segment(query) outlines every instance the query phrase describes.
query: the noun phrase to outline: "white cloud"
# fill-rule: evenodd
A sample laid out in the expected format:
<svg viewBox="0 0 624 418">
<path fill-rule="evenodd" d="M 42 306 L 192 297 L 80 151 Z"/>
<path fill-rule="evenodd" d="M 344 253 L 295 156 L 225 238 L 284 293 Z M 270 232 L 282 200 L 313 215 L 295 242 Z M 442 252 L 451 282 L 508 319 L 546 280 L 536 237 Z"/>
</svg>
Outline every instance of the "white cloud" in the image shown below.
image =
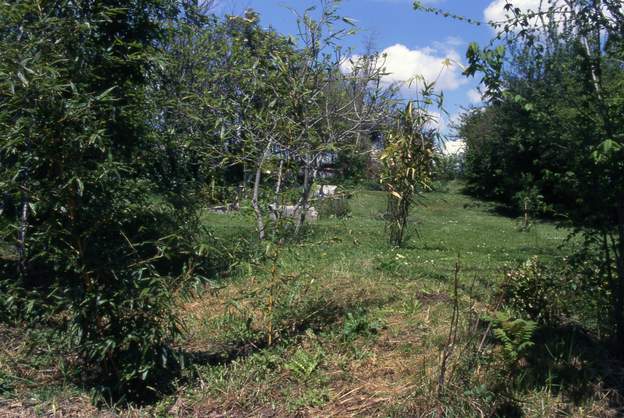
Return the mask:
<svg viewBox="0 0 624 418">
<path fill-rule="evenodd" d="M 409 84 L 417 76 L 421 76 L 428 82 L 436 81 L 436 88 L 443 90 L 455 90 L 467 82 L 461 74 L 461 68 L 458 64 L 461 60 L 459 53 L 453 49 L 449 48 L 445 51 L 441 51 L 442 48 L 433 48 L 411 49 L 401 44 L 394 44 L 381 52 L 386 56 L 382 66 L 388 74 L 383 78 L 386 83 L 400 83 L 404 89 L 416 88 L 418 84 Z"/>
<path fill-rule="evenodd" d="M 482 102 L 483 101 L 482 94 L 476 89 L 470 89 L 467 93 L 468 98 L 471 104 L 478 104 Z"/>
<path fill-rule="evenodd" d="M 446 121 L 440 112 L 432 111 L 431 111 L 427 113 L 431 116 L 431 120 L 428 124 L 427 122 L 427 127 L 438 130 L 438 131 L 443 132 L 447 129 L 447 125 Z"/>
<path fill-rule="evenodd" d="M 528 12 L 545 12 L 554 7 L 558 13 L 571 10 L 565 0 L 493 0 L 484 11 L 484 18 L 486 22 L 504 22 L 514 18 L 514 11 L 505 9 L 506 4 L 511 3 L 514 9 L 517 8 L 524 14 Z M 543 21 L 538 17 L 534 17 L 527 20 L 532 27 L 538 27 L 542 26 Z M 610 16 L 607 10 L 603 8 L 606 17 Z M 543 15 L 546 22 L 550 19 L 547 16 Z M 492 28 L 496 31 L 501 28 Z M 520 30 L 519 27 L 514 29 Z M 562 25 L 561 21 L 558 25 Z M 560 20 L 558 17 L 556 20 Z"/>
<path fill-rule="evenodd" d="M 396 3 L 398 4 L 403 3 L 411 5 L 414 3 L 414 0 L 372 0 L 370 1 L 381 3 Z M 421 0 L 422 4 L 429 5 L 443 2 L 444 0 Z"/>
<path fill-rule="evenodd" d="M 558 11 L 570 10 L 568 3 L 564 0 L 493 0 L 484 11 L 484 17 L 486 22 L 503 22 L 513 17 L 513 11 L 505 11 L 505 4 L 512 3 L 514 8 L 518 8 L 524 13 L 528 11 L 539 12 L 541 3 L 542 11 L 546 11 L 552 7 L 556 7 Z M 602 9 L 602 14 L 605 19 L 612 20 L 613 16 L 603 4 Z M 537 26 L 541 25 L 541 20 L 537 17 L 529 20 L 531 24 Z M 624 11 L 624 3 L 619 10 Z"/>
<path fill-rule="evenodd" d="M 450 141 L 445 141 L 444 146 L 443 153 L 447 155 L 455 155 L 464 152 L 465 148 L 465 141 L 462 139 L 456 139 L 458 140 Z"/>
<path fill-rule="evenodd" d="M 493 0 L 484 11 L 484 17 L 487 22 L 500 22 L 508 19 L 513 16 L 512 11 L 505 11 L 505 5 L 510 2 L 516 7 L 520 8 L 523 12 L 528 10 L 537 11 L 540 5 L 541 0 L 515 0 L 511 1 L 507 0 Z M 547 2 L 543 3 L 547 5 Z"/>
</svg>

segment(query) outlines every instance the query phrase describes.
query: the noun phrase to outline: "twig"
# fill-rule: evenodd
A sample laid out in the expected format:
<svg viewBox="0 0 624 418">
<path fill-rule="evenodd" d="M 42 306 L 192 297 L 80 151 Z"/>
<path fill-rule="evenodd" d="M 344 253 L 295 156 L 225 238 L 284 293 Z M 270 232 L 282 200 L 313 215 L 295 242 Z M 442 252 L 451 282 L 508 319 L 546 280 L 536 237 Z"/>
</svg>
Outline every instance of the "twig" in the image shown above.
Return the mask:
<svg viewBox="0 0 624 418">
<path fill-rule="evenodd" d="M 454 277 L 453 310 L 447 342 L 443 351 L 439 377 L 438 380 L 438 397 L 441 397 L 445 384 L 445 380 L 448 364 L 448 360 L 452 354 L 454 346 L 456 342 L 459 314 L 459 304 L 458 291 L 459 283 L 460 261 L 459 253 L 455 266 Z"/>
</svg>

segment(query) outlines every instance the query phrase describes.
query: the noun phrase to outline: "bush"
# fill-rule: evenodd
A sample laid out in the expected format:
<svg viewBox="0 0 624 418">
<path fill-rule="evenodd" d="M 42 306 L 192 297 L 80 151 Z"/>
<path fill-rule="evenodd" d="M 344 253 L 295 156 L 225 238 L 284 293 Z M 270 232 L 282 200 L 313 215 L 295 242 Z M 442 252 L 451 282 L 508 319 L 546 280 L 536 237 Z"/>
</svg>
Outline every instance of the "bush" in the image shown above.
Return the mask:
<svg viewBox="0 0 624 418">
<path fill-rule="evenodd" d="M 574 301 L 579 299 L 579 277 L 566 269 L 555 265 L 546 265 L 536 257 L 532 257 L 520 266 L 507 272 L 507 276 L 502 288 L 505 303 L 509 307 L 533 320 L 543 324 L 552 324 L 560 322 L 563 318 L 568 317 L 574 312 Z"/>
<path fill-rule="evenodd" d="M 557 271 L 544 265 L 536 256 L 528 260 L 519 267 L 508 271 L 502 288 L 505 302 L 512 309 L 527 316 L 531 319 L 543 323 L 551 323 L 555 322 L 568 312 L 565 297 L 565 278 Z"/>
<path fill-rule="evenodd" d="M 176 1 L 126 1 L 121 9 L 108 2 L 71 2 L 61 6 L 28 0 L 0 4 L 0 88 L 4 92 L 0 109 L 0 186 L 4 192 L 0 224 L 0 238 L 10 247 L 9 256 L 0 258 L 0 321 L 41 320 L 63 332 L 67 340 L 103 393 L 139 399 L 165 376 L 162 370 L 174 370 L 175 356 L 169 347 L 181 330 L 172 308 L 175 293 L 195 269 L 194 255 L 196 199 L 185 188 L 172 193 L 166 164 L 174 159 L 179 170 L 188 170 L 187 155 L 193 154 L 180 142 L 169 142 L 158 129 L 162 127 L 152 89 L 154 66 L 163 56 L 157 48 L 166 30 L 160 23 L 178 14 Z M 187 182 L 189 189 L 198 184 Z"/>
<path fill-rule="evenodd" d="M 501 287 L 504 305 L 519 315 L 535 321 L 542 325 L 555 326 L 572 321 L 600 334 L 609 333 L 611 324 L 608 319 L 610 314 L 608 277 L 603 270 L 604 264 L 593 249 L 585 248 L 560 261 L 546 263 L 535 257 L 531 258 L 517 268 L 509 270 L 506 278 Z"/>
</svg>

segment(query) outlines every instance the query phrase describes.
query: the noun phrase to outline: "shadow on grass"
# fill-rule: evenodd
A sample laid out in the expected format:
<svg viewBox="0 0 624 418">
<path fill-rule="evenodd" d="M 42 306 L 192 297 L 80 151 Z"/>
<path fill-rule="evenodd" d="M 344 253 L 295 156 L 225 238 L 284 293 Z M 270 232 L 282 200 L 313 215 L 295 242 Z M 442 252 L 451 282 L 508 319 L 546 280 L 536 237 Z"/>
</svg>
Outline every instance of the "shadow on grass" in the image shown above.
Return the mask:
<svg viewBox="0 0 624 418">
<path fill-rule="evenodd" d="M 318 300 L 305 306 L 304 310 L 299 310 L 294 317 L 279 321 L 283 324 L 277 331 L 272 344 L 277 345 L 304 334 L 309 330 L 316 332 L 320 332 L 336 325 L 350 312 L 362 309 L 362 305 L 357 303 L 342 304 L 328 303 L 322 300 Z M 235 344 L 224 344 L 208 351 L 194 350 L 185 351 L 185 355 L 189 362 L 199 365 L 212 366 L 228 364 L 237 360 L 247 357 L 268 347 L 268 336 L 264 334 L 252 340 L 242 341 Z"/>
<path fill-rule="evenodd" d="M 609 392 L 610 406 L 624 413 L 624 370 L 622 362 L 613 355 L 614 351 L 609 349 L 609 342 L 597 338 L 577 325 L 564 325 L 538 328 L 534 337 L 535 344 L 526 357 L 528 364 L 523 370 L 525 373 L 520 382 L 520 389 L 547 389 L 555 395 L 559 394 L 568 399 L 576 405 L 580 405 L 591 399 L 595 399 L 597 392 Z"/>
<path fill-rule="evenodd" d="M 490 213 L 511 219 L 515 219 L 519 218 L 523 213 L 515 207 L 497 202 L 490 201 L 491 206 L 488 210 Z"/>
<path fill-rule="evenodd" d="M 148 383 L 137 380 L 136 384 L 127 385 L 122 392 L 113 390 L 116 383 L 94 370 L 86 376 L 84 372 L 74 376 L 74 383 L 94 395 L 96 406 L 123 410 L 133 407 L 144 407 L 154 405 L 166 397 L 174 394 L 181 383 L 191 385 L 196 377 L 189 365 L 210 366 L 225 365 L 250 356 L 269 347 L 266 334 L 262 333 L 253 338 L 235 343 L 218 345 L 209 350 L 186 350 L 182 347 L 178 352 L 179 358 L 168 362 L 168 366 L 159 370 L 157 377 Z M 291 339 L 303 335 L 309 330 L 316 332 L 335 326 L 350 312 L 361 309 L 361 305 L 352 303 L 344 304 L 328 303 L 320 299 L 307 304 L 290 317 L 285 317 L 276 331 L 273 344 L 287 343 Z"/>
</svg>

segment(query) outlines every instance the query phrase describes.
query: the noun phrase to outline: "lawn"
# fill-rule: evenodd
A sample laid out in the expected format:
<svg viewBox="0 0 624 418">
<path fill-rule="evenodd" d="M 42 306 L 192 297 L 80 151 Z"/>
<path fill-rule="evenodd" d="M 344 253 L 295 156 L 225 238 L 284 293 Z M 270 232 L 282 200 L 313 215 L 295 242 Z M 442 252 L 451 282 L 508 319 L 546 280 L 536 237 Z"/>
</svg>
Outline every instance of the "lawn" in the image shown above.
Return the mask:
<svg viewBox="0 0 624 418">
<path fill-rule="evenodd" d="M 535 222 L 528 232 L 520 231 L 518 220 L 501 215 L 494 204 L 476 200 L 461 193 L 461 183 L 450 183 L 427 195 L 410 216 L 410 236 L 403 248 L 392 248 L 387 244 L 383 216 L 386 198 L 382 192 L 355 189 L 349 201 L 352 216 L 342 219 L 322 219 L 312 225 L 300 241 L 260 246 L 254 240 L 253 218 L 247 212 L 228 214 L 205 213 L 204 221 L 214 237 L 239 259 L 236 266 L 213 280 L 207 290 L 180 299 L 180 314 L 186 324 L 187 336 L 179 345 L 193 361 L 176 383 L 174 391 L 155 404 L 127 409 L 125 415 L 200 416 L 411 416 L 435 412 L 440 400 L 433 395 L 439 382 L 441 354 L 447 345 L 449 326 L 455 300 L 459 309 L 461 334 L 494 306 L 498 283 L 503 279 L 505 270 L 535 255 L 547 261 L 567 254 L 567 231 L 547 222 Z M 54 357 L 22 342 L 11 345 L 0 354 L 0 384 L 8 401 L 44 411 L 68 409 L 77 402 L 88 404 L 83 390 L 63 376 Z M 562 411 L 582 417 L 586 403 L 570 404 L 561 394 L 539 388 L 518 395 L 527 416 L 543 416 Z M 455 410 L 455 416 L 480 415 L 465 402 Z M 50 375 L 43 376 L 34 369 L 51 368 Z M 457 275 L 458 295 L 454 298 L 453 286 Z M 461 353 L 454 354 L 455 362 L 461 361 Z M 454 409 L 445 410 L 449 417 Z"/>
</svg>

